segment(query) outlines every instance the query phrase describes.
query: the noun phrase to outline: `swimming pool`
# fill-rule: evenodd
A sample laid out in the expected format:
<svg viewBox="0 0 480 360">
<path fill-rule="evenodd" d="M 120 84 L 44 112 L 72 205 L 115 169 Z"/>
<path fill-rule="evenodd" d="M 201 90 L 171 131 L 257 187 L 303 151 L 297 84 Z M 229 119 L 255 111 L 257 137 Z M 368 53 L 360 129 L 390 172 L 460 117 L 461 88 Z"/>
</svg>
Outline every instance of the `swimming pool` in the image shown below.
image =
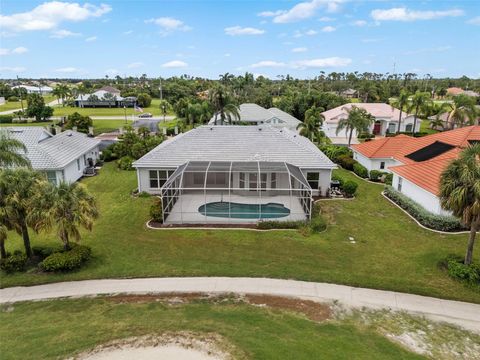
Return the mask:
<svg viewBox="0 0 480 360">
<path fill-rule="evenodd" d="M 278 203 L 256 204 L 250 204 L 222 202 L 210 202 L 199 207 L 198 211 L 203 215 L 215 217 L 249 219 L 260 219 L 279 218 L 287 216 L 290 214 L 290 210 L 283 205 Z"/>
</svg>

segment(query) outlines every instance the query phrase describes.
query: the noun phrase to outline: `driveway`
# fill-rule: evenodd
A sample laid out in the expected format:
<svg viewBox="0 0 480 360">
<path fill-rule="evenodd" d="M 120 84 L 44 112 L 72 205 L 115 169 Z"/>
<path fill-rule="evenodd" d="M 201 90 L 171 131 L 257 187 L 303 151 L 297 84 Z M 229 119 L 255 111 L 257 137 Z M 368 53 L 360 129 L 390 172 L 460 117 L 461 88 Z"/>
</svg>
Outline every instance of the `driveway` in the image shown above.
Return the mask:
<svg viewBox="0 0 480 360">
<path fill-rule="evenodd" d="M 480 305 L 396 292 L 377 290 L 324 283 L 305 282 L 301 281 L 261 278 L 193 277 L 191 278 L 150 278 L 89 280 L 57 283 L 27 287 L 13 287 L 0 290 L 0 303 L 12 303 L 22 301 L 42 300 L 69 297 L 77 297 L 97 295 L 105 295 L 122 293 L 126 294 L 199 293 L 219 293 L 258 294 L 306 299 L 318 302 L 331 302 L 336 301 L 348 307 L 382 309 L 389 309 L 406 312 L 427 317 L 432 320 L 450 323 L 473 331 L 480 332 Z"/>
</svg>

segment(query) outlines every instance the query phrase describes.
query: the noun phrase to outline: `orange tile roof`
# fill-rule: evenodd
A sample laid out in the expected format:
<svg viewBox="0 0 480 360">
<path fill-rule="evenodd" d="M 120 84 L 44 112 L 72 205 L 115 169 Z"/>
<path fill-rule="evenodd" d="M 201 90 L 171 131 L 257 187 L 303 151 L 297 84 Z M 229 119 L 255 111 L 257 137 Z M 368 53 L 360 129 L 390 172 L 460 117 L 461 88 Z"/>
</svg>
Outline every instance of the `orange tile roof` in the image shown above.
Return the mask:
<svg viewBox="0 0 480 360">
<path fill-rule="evenodd" d="M 418 138 L 402 135 L 390 138 L 385 138 L 351 146 L 352 149 L 369 158 L 393 158 L 402 163 L 404 165 L 390 166 L 389 169 L 428 191 L 437 195 L 438 191 L 438 185 L 441 172 L 451 160 L 457 157 L 461 150 L 469 145 L 469 141 L 475 140 L 480 141 L 480 125 L 475 125 L 429 135 Z M 406 156 L 431 144 L 438 141 L 455 146 L 455 148 L 442 154 L 430 160 L 419 162 L 414 161 Z"/>
</svg>

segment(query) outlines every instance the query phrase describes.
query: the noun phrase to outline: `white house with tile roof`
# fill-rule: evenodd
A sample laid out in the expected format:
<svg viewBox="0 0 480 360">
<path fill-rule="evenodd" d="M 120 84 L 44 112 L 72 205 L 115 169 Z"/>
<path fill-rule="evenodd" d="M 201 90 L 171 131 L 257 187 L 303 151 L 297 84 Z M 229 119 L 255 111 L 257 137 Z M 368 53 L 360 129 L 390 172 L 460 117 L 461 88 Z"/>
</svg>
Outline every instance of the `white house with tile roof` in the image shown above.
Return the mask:
<svg viewBox="0 0 480 360">
<path fill-rule="evenodd" d="M 32 168 L 45 173 L 50 181 L 57 184 L 62 181 L 69 182 L 74 182 L 81 178 L 84 174 L 85 170 L 95 164 L 99 156 L 99 147 L 100 141 L 89 137 L 85 134 L 69 130 L 53 135 L 42 127 L 30 126 L 32 127 L 10 127 L 0 128 L 0 131 L 6 131 L 9 137 L 19 140 L 26 146 L 27 152 L 23 155 L 30 160 Z"/>
<path fill-rule="evenodd" d="M 209 223 L 254 222 L 276 216 L 268 212 L 285 211 L 279 220 L 303 220 L 311 216 L 312 196 L 325 195 L 330 185 L 332 169 L 336 167 L 318 148 L 306 138 L 288 129 L 279 129 L 266 125 L 256 126 L 208 125 L 199 127 L 165 141 L 133 164 L 137 171 L 138 191 L 161 195 L 164 208 L 164 220 L 171 223 Z M 218 207 L 229 206 L 224 216 L 208 215 L 208 206 Z M 236 213 L 236 207 L 250 209 L 252 214 Z"/>
<path fill-rule="evenodd" d="M 397 132 L 400 113 L 399 110 L 386 103 L 349 103 L 326 111 L 322 113 L 325 118 L 322 129 L 334 144 L 348 144 L 348 135 L 344 128 L 337 135 L 337 130 L 340 120 L 348 118 L 348 112 L 353 106 L 364 109 L 374 117 L 376 121 L 368 128 L 369 132 L 377 136 L 385 136 L 387 132 L 392 133 Z M 413 130 L 414 116 L 402 111 L 400 130 L 402 132 L 410 132 Z M 352 140 L 352 144 L 358 143 L 357 137 L 358 133 L 354 132 Z M 421 120 L 417 117 L 416 133 L 420 130 Z"/>
<path fill-rule="evenodd" d="M 266 109 L 259 105 L 252 103 L 244 103 L 239 106 L 239 110 L 240 118 L 238 122 L 242 124 L 256 125 L 267 124 L 277 128 L 286 128 L 295 132 L 298 125 L 302 122 L 289 114 L 277 108 L 271 107 L 273 108 Z M 217 120 L 217 125 L 220 125 L 220 121 L 219 117 L 214 115 L 209 121 L 209 125 L 215 125 L 215 120 Z"/>
</svg>

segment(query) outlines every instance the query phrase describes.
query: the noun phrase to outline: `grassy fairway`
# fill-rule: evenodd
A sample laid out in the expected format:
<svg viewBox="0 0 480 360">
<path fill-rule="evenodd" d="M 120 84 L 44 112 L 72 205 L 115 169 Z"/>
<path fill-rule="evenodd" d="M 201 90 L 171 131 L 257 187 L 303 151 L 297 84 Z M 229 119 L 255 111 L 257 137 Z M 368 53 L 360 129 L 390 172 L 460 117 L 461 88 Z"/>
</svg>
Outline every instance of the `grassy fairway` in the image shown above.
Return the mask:
<svg viewBox="0 0 480 360">
<path fill-rule="evenodd" d="M 54 107 L 54 116 L 65 116 L 70 115 L 75 112 L 77 112 L 83 115 L 94 116 L 120 116 L 124 117 L 125 113 L 123 108 L 87 108 L 69 107 L 67 106 L 63 107 L 62 105 Z M 153 99 L 151 105 L 148 107 L 143 108 L 144 112 L 148 112 L 154 115 L 164 115 L 159 107 L 160 103 L 160 99 Z M 138 112 L 134 112 L 134 108 L 127 108 L 127 118 L 132 116 L 132 114 L 138 115 Z M 166 115 L 171 115 L 174 113 L 169 113 Z"/>
<path fill-rule="evenodd" d="M 239 358 L 262 359 L 421 359 L 424 358 L 409 352 L 367 328 L 359 328 L 336 321 L 323 323 L 318 323 L 308 320 L 300 314 L 278 310 L 260 308 L 245 304 L 236 304 L 228 300 L 216 305 L 200 300 L 184 305 L 169 305 L 163 302 L 131 303 L 117 303 L 108 298 L 96 299 L 67 300 L 44 302 L 14 304 L 12 312 L 0 312 L 0 337 L 2 341 L 2 359 L 50 359 L 63 358 L 113 340 L 137 336 L 185 331 L 201 334 L 215 333 L 225 339 L 233 349 L 233 354 Z"/>
<path fill-rule="evenodd" d="M 240 276 L 267 277 L 328 282 L 413 293 L 480 303 L 480 288 L 469 288 L 451 279 L 436 265 L 449 254 L 463 255 L 468 235 L 441 235 L 420 228 L 400 210 L 392 205 L 380 195 L 382 186 L 362 181 L 345 171 L 340 170 L 344 176 L 359 182 L 358 197 L 352 201 L 325 201 L 322 208 L 330 220 L 330 225 L 325 233 L 307 236 L 291 231 L 260 232 L 227 230 L 150 230 L 145 227 L 152 198 L 132 198 L 129 192 L 136 188 L 136 173 L 117 170 L 112 162 L 101 170 L 100 175 L 83 181 L 98 200 L 101 216 L 91 233 L 85 233 L 83 242 L 93 248 L 94 257 L 84 269 L 68 274 L 55 274 L 21 273 L 10 275 L 1 274 L 1 283 L 3 287 L 79 279 L 154 276 Z M 60 244 L 54 233 L 37 235 L 31 232 L 32 244 Z M 22 249 L 22 243 L 16 235 L 10 233 L 6 243 L 7 250 Z M 480 247 L 476 246 L 474 258 L 480 260 Z M 355 245 L 348 242 L 351 235 L 356 239 Z"/>
<path fill-rule="evenodd" d="M 125 120 L 92 120 L 93 124 L 94 130 L 95 135 L 106 132 L 110 132 L 125 126 Z M 50 122 L 45 122 L 37 123 L 39 122 L 22 123 L 4 124 L 0 124 L 0 127 L 21 126 L 19 127 L 28 126 L 42 126 L 44 127 L 49 126 L 53 123 L 56 123 L 56 121 L 48 121 Z M 127 124 L 132 124 L 132 120 L 127 120 Z"/>
</svg>

